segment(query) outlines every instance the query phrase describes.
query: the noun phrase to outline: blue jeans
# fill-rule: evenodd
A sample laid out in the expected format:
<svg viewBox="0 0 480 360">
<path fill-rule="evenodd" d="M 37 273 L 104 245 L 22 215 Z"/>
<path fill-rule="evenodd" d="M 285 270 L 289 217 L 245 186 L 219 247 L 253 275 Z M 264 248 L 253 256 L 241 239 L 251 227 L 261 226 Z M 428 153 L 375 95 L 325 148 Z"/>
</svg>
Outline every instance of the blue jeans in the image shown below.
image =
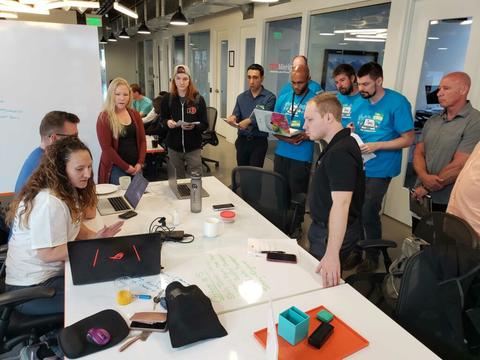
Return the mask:
<svg viewBox="0 0 480 360">
<path fill-rule="evenodd" d="M 64 313 L 64 276 L 58 276 L 49 279 L 42 283 L 36 285 L 26 286 L 15 286 L 6 284 L 6 290 L 9 291 L 24 289 L 38 286 L 51 287 L 56 290 L 55 296 L 51 298 L 39 299 L 32 300 L 17 306 L 16 310 L 24 314 L 31 315 L 40 315 L 60 313 Z"/>
<path fill-rule="evenodd" d="M 119 185 L 119 178 L 123 176 L 130 176 L 129 174 L 125 172 L 117 166 L 113 165 L 110 176 L 109 181 L 110 185 L 111 184 Z"/>
</svg>

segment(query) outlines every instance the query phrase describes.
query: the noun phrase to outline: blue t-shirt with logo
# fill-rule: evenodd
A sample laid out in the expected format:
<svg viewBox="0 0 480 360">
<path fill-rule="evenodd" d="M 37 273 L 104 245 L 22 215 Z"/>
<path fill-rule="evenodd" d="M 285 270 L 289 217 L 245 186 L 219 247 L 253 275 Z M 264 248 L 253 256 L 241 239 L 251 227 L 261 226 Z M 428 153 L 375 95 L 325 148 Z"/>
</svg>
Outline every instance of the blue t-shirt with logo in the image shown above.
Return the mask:
<svg viewBox="0 0 480 360">
<path fill-rule="evenodd" d="M 389 89 L 385 89 L 385 94 L 376 104 L 371 104 L 369 100 L 363 99 L 357 102 L 354 110 L 351 116 L 355 127 L 355 131 L 365 143 L 371 142 L 388 141 L 398 138 L 404 133 L 413 129 L 413 120 L 410 103 L 403 95 L 395 91 Z M 375 152 L 376 157 L 365 163 L 366 176 L 374 178 L 384 178 L 397 176 L 400 172 L 402 156 L 402 149 L 395 150 L 380 150 Z"/>
<path fill-rule="evenodd" d="M 277 100 L 275 107 L 275 112 L 281 113 L 285 115 L 291 128 L 303 130 L 304 120 L 304 114 L 307 102 L 316 95 L 316 94 L 309 89 L 306 93 L 299 95 L 294 95 L 293 88 L 289 91 L 280 96 Z M 313 154 L 313 149 L 314 143 L 309 140 L 305 140 L 297 145 L 290 144 L 280 139 L 277 143 L 275 154 L 283 157 L 306 162 L 312 162 Z M 294 114 L 293 119 L 292 118 L 292 113 Z"/>
<path fill-rule="evenodd" d="M 313 80 L 309 80 L 308 85 L 309 90 L 315 95 L 317 95 L 323 92 L 321 85 L 317 82 Z M 292 83 L 288 82 L 281 88 L 278 94 L 278 98 L 279 98 L 285 94 L 288 93 L 293 90 Z"/>
<path fill-rule="evenodd" d="M 357 106 L 356 104 L 359 100 L 362 101 L 363 99 L 360 94 L 361 93 L 358 93 L 354 95 L 344 95 L 339 92 L 337 92 L 337 97 L 342 106 L 342 126 L 345 127 L 350 123 L 352 122 L 351 114 L 355 110 Z"/>
</svg>

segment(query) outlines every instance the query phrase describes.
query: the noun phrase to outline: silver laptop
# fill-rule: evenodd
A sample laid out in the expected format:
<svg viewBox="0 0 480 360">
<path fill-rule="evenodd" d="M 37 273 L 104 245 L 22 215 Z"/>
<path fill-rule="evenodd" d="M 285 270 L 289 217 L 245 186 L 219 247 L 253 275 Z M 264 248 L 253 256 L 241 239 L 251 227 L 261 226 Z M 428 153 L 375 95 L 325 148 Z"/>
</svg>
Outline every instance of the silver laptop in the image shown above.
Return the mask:
<svg viewBox="0 0 480 360">
<path fill-rule="evenodd" d="M 124 212 L 130 210 L 134 210 L 137 206 L 146 189 L 148 185 L 148 181 L 145 179 L 141 173 L 137 173 L 133 178 L 124 196 L 103 198 L 100 198 L 97 205 L 98 210 L 101 215 L 107 215 Z"/>
<path fill-rule="evenodd" d="M 167 165 L 168 177 L 169 186 L 172 191 L 178 199 L 186 199 L 190 198 L 190 189 L 191 183 L 178 183 L 177 180 L 176 170 L 174 166 L 171 161 L 167 161 Z M 202 197 L 208 197 L 209 195 L 202 186 Z"/>
</svg>

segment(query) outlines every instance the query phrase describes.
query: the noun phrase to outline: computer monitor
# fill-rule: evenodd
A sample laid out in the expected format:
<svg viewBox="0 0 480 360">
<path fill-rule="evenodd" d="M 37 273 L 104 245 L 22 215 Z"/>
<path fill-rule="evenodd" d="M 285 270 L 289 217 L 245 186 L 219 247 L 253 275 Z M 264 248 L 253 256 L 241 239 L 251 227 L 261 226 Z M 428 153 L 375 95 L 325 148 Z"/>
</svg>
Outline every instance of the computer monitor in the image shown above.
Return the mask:
<svg viewBox="0 0 480 360">
<path fill-rule="evenodd" d="M 425 85 L 425 89 L 426 101 L 427 105 L 435 105 L 439 104 L 438 98 L 437 93 L 438 95 L 438 85 Z"/>
</svg>

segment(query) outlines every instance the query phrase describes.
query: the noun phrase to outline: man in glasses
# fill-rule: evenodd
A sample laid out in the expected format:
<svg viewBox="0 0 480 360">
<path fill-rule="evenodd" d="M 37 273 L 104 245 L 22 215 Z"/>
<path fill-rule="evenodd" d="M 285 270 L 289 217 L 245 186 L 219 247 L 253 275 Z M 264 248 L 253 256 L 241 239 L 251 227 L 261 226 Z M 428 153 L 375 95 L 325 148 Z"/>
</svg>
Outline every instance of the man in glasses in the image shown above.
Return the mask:
<svg viewBox="0 0 480 360">
<path fill-rule="evenodd" d="M 77 125 L 80 121 L 78 117 L 74 114 L 61 111 L 51 111 L 45 115 L 41 122 L 39 130 L 41 137 L 41 141 L 40 146 L 33 150 L 24 163 L 21 169 L 15 185 L 15 193 L 19 193 L 23 186 L 27 181 L 30 176 L 37 168 L 44 153 L 46 147 L 59 139 L 69 136 L 78 136 L 78 132 Z"/>
</svg>

